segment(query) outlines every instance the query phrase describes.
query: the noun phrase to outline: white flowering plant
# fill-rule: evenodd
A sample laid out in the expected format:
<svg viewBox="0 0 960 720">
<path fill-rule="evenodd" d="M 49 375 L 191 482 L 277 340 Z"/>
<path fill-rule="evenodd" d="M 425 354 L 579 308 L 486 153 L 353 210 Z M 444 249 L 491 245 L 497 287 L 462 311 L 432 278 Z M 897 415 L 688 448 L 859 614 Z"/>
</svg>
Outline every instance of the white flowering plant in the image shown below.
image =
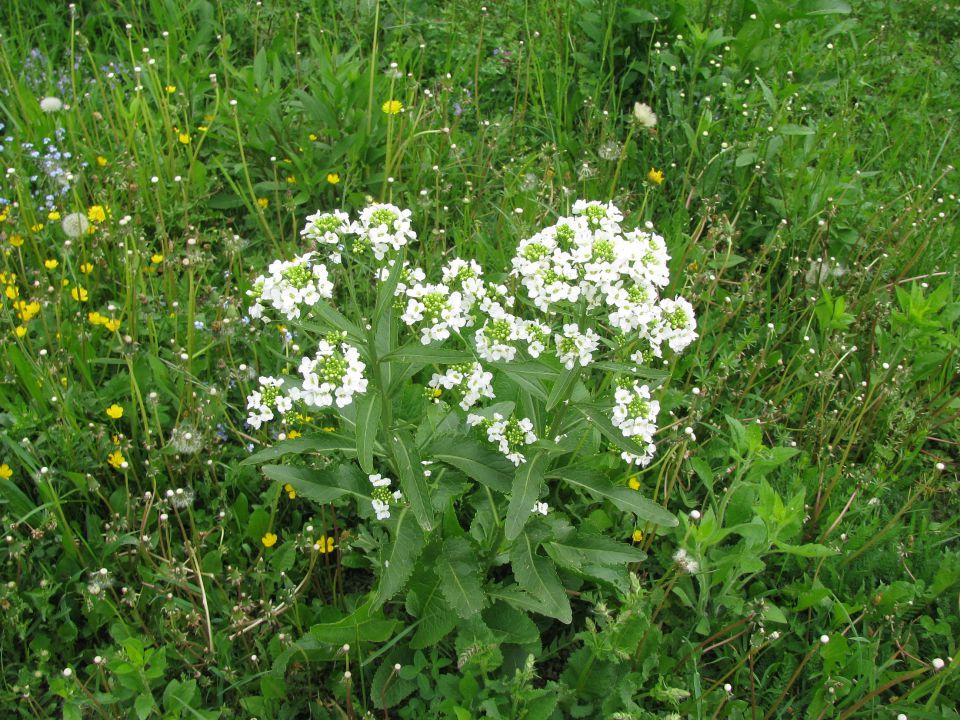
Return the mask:
<svg viewBox="0 0 960 720">
<path fill-rule="evenodd" d="M 666 241 L 649 226 L 629 229 L 620 210 L 611 203 L 577 201 L 569 214 L 519 242 L 509 267 L 487 273 L 474 259 L 422 258 L 427 268 L 415 265 L 410 211 L 388 204 L 371 204 L 354 219 L 340 210 L 311 214 L 301 234 L 309 246 L 299 258 L 274 261 L 248 292 L 253 323 L 282 323 L 302 356 L 281 373 L 264 374 L 247 399 L 248 426 L 262 431 L 274 424 L 281 433 L 289 418 L 322 412 L 334 415 L 338 429 L 284 440 L 252 457 L 269 477 L 320 503 L 356 500 L 361 516 L 388 524 L 391 547 L 381 547 L 375 602 L 382 605 L 403 589 L 418 565 L 444 584 L 437 601 L 450 617 L 469 618 L 493 600 L 570 622 L 572 610 L 560 575 L 627 587 L 627 565 L 644 557 L 635 547 L 577 529 L 579 517 L 565 509 L 601 503 L 634 525 L 676 526 L 676 516 L 626 484 L 627 476 L 655 459 L 660 385 L 667 374 L 651 366 L 688 346 L 697 336 L 694 309 L 686 299 L 670 296 Z M 512 577 L 490 580 L 486 569 L 510 561 Z M 269 462 L 299 456 L 300 467 Z"/>
</svg>

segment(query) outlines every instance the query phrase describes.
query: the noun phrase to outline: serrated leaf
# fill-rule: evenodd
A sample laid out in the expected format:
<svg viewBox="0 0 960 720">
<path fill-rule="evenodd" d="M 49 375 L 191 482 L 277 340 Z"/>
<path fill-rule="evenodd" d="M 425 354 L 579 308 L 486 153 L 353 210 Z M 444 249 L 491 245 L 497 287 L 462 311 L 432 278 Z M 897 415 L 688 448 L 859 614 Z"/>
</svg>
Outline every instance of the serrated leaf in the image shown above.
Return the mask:
<svg viewBox="0 0 960 720">
<path fill-rule="evenodd" d="M 374 473 L 373 456 L 374 446 L 378 431 L 382 405 L 380 394 L 375 391 L 371 391 L 359 397 L 357 401 L 355 424 L 356 428 L 356 448 L 358 461 L 362 470 L 369 475 Z"/>
<path fill-rule="evenodd" d="M 310 632 L 313 638 L 322 643 L 338 645 L 351 644 L 357 648 L 361 642 L 383 642 L 389 639 L 399 621 L 383 619 L 382 612 L 373 612 L 372 599 L 366 602 L 349 615 L 336 622 L 319 624 L 312 626 Z"/>
<path fill-rule="evenodd" d="M 527 533 L 522 533 L 516 540 L 510 550 L 511 563 L 515 577 L 522 588 L 541 603 L 540 608 L 536 611 L 569 624 L 572 619 L 572 611 L 565 591 L 557 573 L 553 561 L 537 554 L 533 541 Z"/>
<path fill-rule="evenodd" d="M 430 459 L 445 463 L 461 471 L 468 477 L 492 489 L 504 494 L 510 492 L 512 477 L 516 468 L 499 453 L 470 439 L 446 436 L 438 439 L 429 446 L 425 453 Z"/>
<path fill-rule="evenodd" d="M 441 578 L 431 571 L 421 573 L 417 572 L 408 593 L 405 606 L 408 613 L 418 619 L 418 627 L 410 642 L 410 649 L 421 649 L 435 645 L 454 628 L 457 622 L 457 617 L 443 598 Z"/>
<path fill-rule="evenodd" d="M 647 556 L 644 552 L 628 544 L 619 542 L 605 536 L 590 533 L 578 532 L 574 537 L 564 541 L 552 541 L 545 544 L 544 548 L 558 563 L 578 567 L 590 565 L 600 565 L 611 566 L 643 561 Z"/>
<path fill-rule="evenodd" d="M 512 540 L 518 537 L 531 515 L 533 508 L 539 497 L 546 461 L 546 456 L 543 452 L 539 452 L 517 468 L 512 482 L 510 499 L 505 524 L 505 532 L 507 540 Z"/>
<path fill-rule="evenodd" d="M 247 465 L 260 464 L 278 459 L 291 454 L 297 455 L 312 452 L 355 451 L 355 443 L 352 439 L 336 433 L 321 432 L 298 438 L 281 441 L 250 456 L 241 461 L 240 465 Z"/>
<path fill-rule="evenodd" d="M 425 535 L 408 508 L 404 508 L 397 514 L 392 531 L 392 544 L 383 557 L 383 569 L 380 577 L 380 581 L 373 607 L 375 609 L 381 606 L 403 588 L 413 571 L 415 562 L 425 545 Z"/>
<path fill-rule="evenodd" d="M 270 479 L 283 484 L 289 484 L 296 492 L 304 497 L 321 504 L 328 503 L 350 492 L 339 486 L 336 477 L 328 471 L 312 469 L 294 466 L 276 465 L 264 465 L 261 470 Z"/>
<path fill-rule="evenodd" d="M 622 511 L 631 512 L 639 518 L 655 524 L 667 527 L 678 526 L 677 518 L 661 506 L 644 497 L 638 492 L 625 487 L 614 485 L 599 473 L 568 467 L 552 471 L 548 477 L 559 479 L 592 495 L 609 501 Z"/>
<path fill-rule="evenodd" d="M 436 571 L 441 583 L 443 595 L 450 607 L 462 618 L 471 618 L 481 611 L 487 602 L 481 586 L 479 566 L 474 549 L 468 540 L 462 537 L 455 537 L 445 540 L 436 564 Z"/>
<path fill-rule="evenodd" d="M 434 524 L 433 509 L 430 501 L 429 490 L 420 460 L 412 439 L 407 432 L 398 430 L 391 434 L 390 441 L 402 492 L 405 498 L 410 505 L 421 527 L 425 530 L 430 531 Z"/>
</svg>

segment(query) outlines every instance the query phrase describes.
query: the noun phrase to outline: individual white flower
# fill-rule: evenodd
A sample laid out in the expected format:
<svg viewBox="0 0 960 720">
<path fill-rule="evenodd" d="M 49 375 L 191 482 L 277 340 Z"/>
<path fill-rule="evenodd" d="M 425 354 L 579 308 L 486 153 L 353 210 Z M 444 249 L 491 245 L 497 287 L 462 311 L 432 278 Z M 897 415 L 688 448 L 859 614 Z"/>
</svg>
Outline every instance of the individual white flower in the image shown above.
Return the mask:
<svg viewBox="0 0 960 720">
<path fill-rule="evenodd" d="M 48 96 L 41 99 L 39 103 L 41 110 L 46 113 L 52 113 L 61 111 L 64 106 L 63 102 L 58 97 Z"/>
<path fill-rule="evenodd" d="M 640 126 L 644 128 L 652 128 L 656 126 L 658 119 L 651 107 L 645 103 L 635 102 L 632 114 L 634 121 Z"/>
<path fill-rule="evenodd" d="M 71 238 L 78 238 L 86 234 L 90 226 L 90 222 L 84 213 L 76 212 L 65 215 L 61 222 L 61 226 L 65 234 Z"/>
<path fill-rule="evenodd" d="M 591 329 L 587 328 L 585 332 L 581 332 L 577 323 L 563 324 L 563 334 L 556 334 L 555 338 L 558 351 L 557 356 L 567 369 L 571 369 L 578 363 L 583 367 L 588 366 L 592 361 L 593 354 L 599 346 L 599 335 Z"/>
<path fill-rule="evenodd" d="M 534 504 L 531 512 L 534 514 L 540 514 L 544 516 L 548 515 L 549 509 L 549 505 L 545 502 L 538 502 Z"/>
</svg>

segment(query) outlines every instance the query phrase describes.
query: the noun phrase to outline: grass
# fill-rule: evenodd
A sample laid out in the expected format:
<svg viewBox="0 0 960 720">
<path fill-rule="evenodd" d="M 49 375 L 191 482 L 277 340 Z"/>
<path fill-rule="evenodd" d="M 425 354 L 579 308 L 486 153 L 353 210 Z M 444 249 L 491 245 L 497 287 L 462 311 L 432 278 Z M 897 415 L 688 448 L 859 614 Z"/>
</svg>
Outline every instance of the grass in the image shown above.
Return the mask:
<svg viewBox="0 0 960 720">
<path fill-rule="evenodd" d="M 955 717 L 958 627 L 958 302 L 957 68 L 960 10 L 924 2 L 747 2 L 625 3 L 608 0 L 465 2 L 84 2 L 72 14 L 58 4 L 10 1 L 0 11 L 2 283 L 0 318 L 0 560 L 3 564 L 0 699 L 22 717 L 362 717 L 666 717 Z M 301 254 L 304 218 L 317 210 L 359 210 L 375 199 L 410 208 L 419 237 L 408 258 L 431 273 L 452 255 L 474 259 L 502 280 L 517 243 L 569 211 L 576 199 L 614 200 L 634 224 L 652 221 L 671 252 L 669 294 L 682 293 L 696 307 L 699 338 L 684 354 L 665 359 L 657 459 L 635 477 L 640 491 L 680 519 L 676 529 L 639 524 L 612 505 L 552 486 L 545 500 L 582 530 L 633 544 L 647 555 L 614 582 L 565 571 L 560 576 L 574 609 L 571 625 L 500 600 L 499 614 L 445 628 L 425 609 L 439 577 L 472 577 L 490 595 L 506 580 L 506 545 L 477 550 L 485 512 L 435 486 L 444 526 L 430 537 L 403 593 L 378 610 L 364 603 L 383 577 L 382 558 L 405 541 L 342 500 L 315 500 L 261 474 L 249 454 L 296 435 L 346 434 L 353 420 L 330 410 L 256 431 L 243 422 L 256 379 L 296 364 L 301 333 L 270 325 L 254 330 L 246 318 L 252 282 L 273 259 Z M 340 305 L 361 316 L 375 303 L 377 289 L 362 284 Z M 412 378 L 397 406 L 417 411 L 428 374 Z M 660 119 L 650 131 L 630 122 L 635 101 L 648 103 Z M 77 211 L 92 229 L 68 238 L 61 222 Z M 700 572 L 684 573 L 677 549 L 697 560 Z M 64 110 L 42 112 L 44 96 L 62 98 Z M 623 488 L 633 475 L 604 465 Z"/>
</svg>

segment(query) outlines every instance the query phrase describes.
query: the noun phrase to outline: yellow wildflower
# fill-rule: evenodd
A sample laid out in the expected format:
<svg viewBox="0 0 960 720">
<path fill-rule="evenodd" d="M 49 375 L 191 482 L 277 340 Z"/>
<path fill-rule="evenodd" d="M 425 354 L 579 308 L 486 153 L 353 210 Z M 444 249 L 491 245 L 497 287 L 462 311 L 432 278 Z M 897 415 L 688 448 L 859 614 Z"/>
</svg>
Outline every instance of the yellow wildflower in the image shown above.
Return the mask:
<svg viewBox="0 0 960 720">
<path fill-rule="evenodd" d="M 44 224 L 42 223 L 37 223 L 33 225 L 30 227 L 31 231 L 35 233 L 40 231 L 44 228 Z"/>
<path fill-rule="evenodd" d="M 18 325 L 14 330 L 15 335 L 19 338 L 21 338 L 25 336 L 27 332 L 27 328 L 23 325 Z"/>
<path fill-rule="evenodd" d="M 628 481 L 628 485 L 630 489 L 637 491 L 640 489 L 640 483 L 637 477 L 633 475 Z"/>
<path fill-rule="evenodd" d="M 102 324 L 108 319 L 96 311 L 88 312 L 88 319 L 91 324 L 97 325 Z"/>
<path fill-rule="evenodd" d="M 314 547 L 317 551 L 323 554 L 327 554 L 333 552 L 335 545 L 335 541 L 333 537 L 324 535 L 317 540 Z"/>
<path fill-rule="evenodd" d="M 59 263 L 56 259 L 48 259 L 44 261 L 44 266 L 49 270 L 56 269 Z"/>
<path fill-rule="evenodd" d="M 80 264 L 79 268 L 80 272 L 84 274 L 88 274 L 93 271 L 94 266 L 88 262 Z"/>
<path fill-rule="evenodd" d="M 9 465 L 5 463 L 0 464 L 0 478 L 7 480 L 11 478 L 13 474 L 13 472 Z"/>
<path fill-rule="evenodd" d="M 258 197 L 257 200 L 257 205 L 261 208 L 267 208 L 269 205 L 269 199 L 265 197 Z"/>
<path fill-rule="evenodd" d="M 284 485 L 284 491 L 287 492 L 289 500 L 292 500 L 296 498 L 296 492 L 292 485 L 291 486 L 289 483 Z"/>
<path fill-rule="evenodd" d="M 382 106 L 382 111 L 389 115 L 394 115 L 400 113 L 403 109 L 402 103 L 398 100 L 387 100 Z"/>
<path fill-rule="evenodd" d="M 640 529 L 635 529 L 632 534 L 632 538 L 633 542 L 637 543 L 642 541 L 643 537 L 643 533 Z"/>
<path fill-rule="evenodd" d="M 77 286 L 71 289 L 71 295 L 75 301 L 80 302 L 87 302 L 89 297 L 88 291 L 81 286 Z"/>
<path fill-rule="evenodd" d="M 164 87 L 166 94 L 172 94 L 176 92 L 176 86 L 172 85 L 168 85 Z"/>
<path fill-rule="evenodd" d="M 5 289 L 5 294 L 8 299 L 16 299 L 19 295 L 19 290 L 17 286 L 13 285 L 7 285 Z"/>
<path fill-rule="evenodd" d="M 178 134 L 178 139 L 181 144 L 190 144 L 191 140 L 191 134 L 184 132 Z"/>
<path fill-rule="evenodd" d="M 286 177 L 286 182 L 289 184 L 296 184 L 297 180 L 295 176 L 291 175 Z"/>
<path fill-rule="evenodd" d="M 160 264 L 164 260 L 164 256 L 160 253 L 156 253 L 151 256 L 150 261 L 154 264 Z"/>
<path fill-rule="evenodd" d="M 327 183 L 334 185 L 338 184 L 340 181 L 340 177 L 338 173 L 329 173 L 326 177 Z"/>
<path fill-rule="evenodd" d="M 302 435 L 303 434 L 296 430 L 290 430 L 287 434 L 287 438 L 290 439 L 295 439 L 301 437 Z"/>
<path fill-rule="evenodd" d="M 308 136 L 309 140 L 312 141 L 316 141 L 318 138 L 317 134 L 311 133 Z"/>
<path fill-rule="evenodd" d="M 324 432 L 335 432 L 336 428 L 331 426 L 327 426 L 329 427 L 323 427 L 322 430 Z"/>
<path fill-rule="evenodd" d="M 204 125 L 201 125 L 197 127 L 198 131 L 204 133 L 208 131 L 208 127 Z"/>
<path fill-rule="evenodd" d="M 660 170 L 656 170 L 655 168 L 651 168 L 647 175 L 647 179 L 652 182 L 658 185 L 662 184 L 665 179 L 665 174 Z"/>
<path fill-rule="evenodd" d="M 61 281 L 61 283 L 62 287 L 66 287 L 68 286 L 70 282 L 67 278 L 63 278 Z"/>
<path fill-rule="evenodd" d="M 9 244 L 14 247 L 21 247 L 24 241 L 21 235 L 17 234 L 11 234 L 8 239 Z"/>
<path fill-rule="evenodd" d="M 93 205 L 88 210 L 87 215 L 89 220 L 94 223 L 102 223 L 107 219 L 108 215 L 107 209 L 100 205 Z"/>
<path fill-rule="evenodd" d="M 99 167 L 105 167 L 108 163 L 108 162 L 107 158 L 99 154 L 96 158 L 96 162 Z"/>
<path fill-rule="evenodd" d="M 124 413 L 124 409 L 120 406 L 115 403 L 105 409 L 106 414 L 113 419 L 120 419 Z"/>
<path fill-rule="evenodd" d="M 33 317 L 39 313 L 40 308 L 40 304 L 35 301 L 27 303 L 26 301 L 20 300 L 14 303 L 14 308 L 23 322 L 29 322 Z"/>
<path fill-rule="evenodd" d="M 126 460 L 121 451 L 120 450 L 116 450 L 108 455 L 108 463 L 115 469 L 120 470 L 126 464 Z"/>
<path fill-rule="evenodd" d="M 276 543 L 278 538 L 276 534 L 268 532 L 261 538 L 261 540 L 264 546 L 268 548 L 272 547 Z"/>
<path fill-rule="evenodd" d="M 103 324 L 106 329 L 111 332 L 116 332 L 119 328 L 121 324 L 119 319 L 112 319 L 105 320 Z"/>
<path fill-rule="evenodd" d="M 59 221 L 61 218 L 61 214 L 55 210 L 48 213 L 47 218 L 50 221 Z"/>
</svg>

